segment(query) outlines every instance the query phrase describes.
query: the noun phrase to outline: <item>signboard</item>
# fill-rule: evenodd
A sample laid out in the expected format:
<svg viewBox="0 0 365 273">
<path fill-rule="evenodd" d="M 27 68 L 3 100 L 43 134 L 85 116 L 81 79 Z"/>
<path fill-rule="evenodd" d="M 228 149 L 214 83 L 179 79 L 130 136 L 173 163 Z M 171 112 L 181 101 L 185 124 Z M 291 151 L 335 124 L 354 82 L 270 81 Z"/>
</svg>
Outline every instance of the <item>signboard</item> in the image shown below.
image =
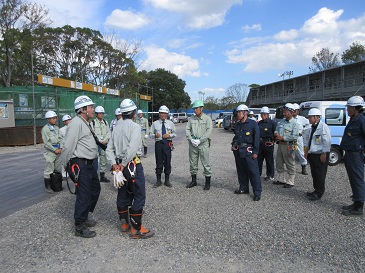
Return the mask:
<svg viewBox="0 0 365 273">
<path fill-rule="evenodd" d="M 140 94 L 140 99 L 142 100 L 146 100 L 151 101 L 152 99 L 152 97 L 150 96 Z"/>
</svg>

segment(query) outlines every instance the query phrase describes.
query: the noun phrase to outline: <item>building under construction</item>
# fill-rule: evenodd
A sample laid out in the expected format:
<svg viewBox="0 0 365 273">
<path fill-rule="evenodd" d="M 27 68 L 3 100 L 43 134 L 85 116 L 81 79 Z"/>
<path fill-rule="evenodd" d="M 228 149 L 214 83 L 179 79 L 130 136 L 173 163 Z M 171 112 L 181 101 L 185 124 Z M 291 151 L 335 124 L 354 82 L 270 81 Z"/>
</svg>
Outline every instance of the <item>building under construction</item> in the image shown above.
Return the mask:
<svg viewBox="0 0 365 273">
<path fill-rule="evenodd" d="M 251 88 L 247 100 L 248 107 L 259 107 L 263 106 L 276 107 L 284 104 L 288 102 L 299 103 L 306 101 L 339 100 L 345 100 L 354 95 L 365 96 L 365 61 L 361 61 L 356 63 L 340 66 L 335 68 L 295 77 L 257 87 Z"/>
</svg>

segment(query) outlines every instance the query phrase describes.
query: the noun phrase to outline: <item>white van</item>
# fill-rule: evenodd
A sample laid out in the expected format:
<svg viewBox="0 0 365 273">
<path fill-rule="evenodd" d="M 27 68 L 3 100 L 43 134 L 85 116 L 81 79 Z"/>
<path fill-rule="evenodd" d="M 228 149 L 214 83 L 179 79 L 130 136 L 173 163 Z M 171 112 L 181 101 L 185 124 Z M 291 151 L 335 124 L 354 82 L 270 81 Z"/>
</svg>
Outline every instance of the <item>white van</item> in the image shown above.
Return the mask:
<svg viewBox="0 0 365 273">
<path fill-rule="evenodd" d="M 183 123 L 188 121 L 188 117 L 186 112 L 181 112 L 183 113 L 174 113 L 172 114 L 173 118 L 173 121 L 176 123 Z"/>
<path fill-rule="evenodd" d="M 321 121 L 326 123 L 329 126 L 331 134 L 331 149 L 329 161 L 329 165 L 333 166 L 341 162 L 343 156 L 343 152 L 340 148 L 340 143 L 347 123 L 349 119 L 346 108 L 346 101 L 309 101 L 300 103 L 300 115 L 307 117 L 308 113 L 311 108 L 318 108 L 322 114 Z"/>
</svg>

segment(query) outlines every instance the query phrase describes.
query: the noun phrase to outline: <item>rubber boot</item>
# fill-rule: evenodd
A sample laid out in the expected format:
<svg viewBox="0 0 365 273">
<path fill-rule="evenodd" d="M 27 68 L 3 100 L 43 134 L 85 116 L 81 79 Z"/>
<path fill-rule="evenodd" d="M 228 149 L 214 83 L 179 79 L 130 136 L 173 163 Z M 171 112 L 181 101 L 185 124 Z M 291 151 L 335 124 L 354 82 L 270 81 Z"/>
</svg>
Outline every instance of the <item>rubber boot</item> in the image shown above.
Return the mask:
<svg viewBox="0 0 365 273">
<path fill-rule="evenodd" d="M 143 157 L 146 158 L 147 156 L 147 147 L 144 147 L 144 153 Z"/>
<path fill-rule="evenodd" d="M 51 179 L 49 178 L 44 178 L 44 182 L 47 194 L 48 193 L 52 194 L 55 192 L 51 189 L 50 182 L 51 184 Z"/>
<path fill-rule="evenodd" d="M 172 184 L 170 182 L 170 175 L 169 174 L 165 174 L 165 180 L 164 185 L 168 187 L 172 187 Z"/>
<path fill-rule="evenodd" d="M 308 175 L 306 168 L 306 165 L 301 165 L 302 169 L 302 170 L 301 174 L 306 175 Z"/>
<path fill-rule="evenodd" d="M 191 187 L 197 186 L 196 174 L 193 174 L 192 176 L 191 174 L 192 180 L 186 187 L 187 188 L 193 188 Z"/>
<path fill-rule="evenodd" d="M 75 236 L 86 238 L 91 238 L 96 236 L 96 232 L 95 231 L 91 231 L 85 224 L 86 223 L 75 224 Z"/>
<path fill-rule="evenodd" d="M 130 210 L 130 214 L 131 234 L 131 238 L 134 239 L 146 239 L 151 237 L 154 235 L 154 231 L 146 228 L 142 226 L 142 210 L 138 211 L 136 211 Z"/>
<path fill-rule="evenodd" d="M 110 183 L 109 182 L 111 181 L 105 177 L 105 173 L 104 172 L 100 172 L 100 182 Z"/>
<path fill-rule="evenodd" d="M 204 190 L 209 190 L 210 188 L 211 177 L 205 177 L 206 181 L 205 182 Z"/>
<path fill-rule="evenodd" d="M 153 186 L 153 188 L 156 188 L 162 185 L 161 176 L 161 174 L 156 174 L 157 181 L 156 182 Z"/>
<path fill-rule="evenodd" d="M 355 201 L 352 205 L 348 206 L 348 210 L 344 209 L 342 212 L 343 215 L 348 216 L 362 216 L 363 214 L 363 208 L 364 204 L 363 202 L 359 202 Z"/>
<path fill-rule="evenodd" d="M 121 223 L 118 227 L 121 232 L 124 233 L 128 232 L 130 229 L 130 222 L 129 218 L 128 207 L 125 207 L 121 209 L 118 209 L 119 218 Z"/>
</svg>

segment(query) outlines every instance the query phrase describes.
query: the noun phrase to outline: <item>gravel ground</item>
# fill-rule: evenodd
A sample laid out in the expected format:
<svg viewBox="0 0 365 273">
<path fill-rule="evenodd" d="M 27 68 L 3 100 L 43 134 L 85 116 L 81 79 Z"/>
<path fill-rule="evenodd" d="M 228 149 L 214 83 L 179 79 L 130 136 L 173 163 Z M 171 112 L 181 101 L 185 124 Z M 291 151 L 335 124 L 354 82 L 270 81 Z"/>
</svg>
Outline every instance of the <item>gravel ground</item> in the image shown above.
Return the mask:
<svg viewBox="0 0 365 273">
<path fill-rule="evenodd" d="M 155 236 L 147 240 L 132 240 L 126 235 L 121 235 L 116 228 L 117 221 L 116 206 L 116 191 L 111 184 L 102 183 L 102 192 L 94 215 L 98 222 L 96 227 L 97 237 L 89 240 L 73 236 L 73 216 L 74 196 L 64 190 L 50 199 L 0 219 L 1 241 L 1 255 L 0 272 L 186 272 L 365 272 L 365 218 L 348 218 L 340 214 L 342 205 L 349 204 L 351 194 L 346 172 L 343 164 L 329 168 L 327 179 L 327 191 L 321 201 L 311 202 L 305 198 L 306 191 L 311 189 L 311 177 L 299 174 L 300 165 L 297 166 L 296 186 L 288 190 L 264 181 L 262 199 L 258 202 L 251 201 L 253 196 L 232 194 L 238 185 L 233 156 L 229 149 L 232 133 L 215 127 L 212 134 L 211 163 L 213 168 L 212 187 L 210 191 L 203 191 L 204 180 L 200 170 L 197 187 L 190 189 L 184 188 L 190 179 L 186 141 L 175 142 L 172 164 L 174 169 L 171 177 L 173 188 L 162 187 L 155 189 L 151 188 L 155 181 L 154 168 L 154 156 L 150 154 L 143 162 L 147 184 L 147 199 L 143 221 L 145 226 L 155 230 Z M 9 149 L 2 147 L 0 152 L 15 151 L 26 147 L 13 147 Z M 43 148 L 39 145 L 30 148 Z"/>
</svg>

